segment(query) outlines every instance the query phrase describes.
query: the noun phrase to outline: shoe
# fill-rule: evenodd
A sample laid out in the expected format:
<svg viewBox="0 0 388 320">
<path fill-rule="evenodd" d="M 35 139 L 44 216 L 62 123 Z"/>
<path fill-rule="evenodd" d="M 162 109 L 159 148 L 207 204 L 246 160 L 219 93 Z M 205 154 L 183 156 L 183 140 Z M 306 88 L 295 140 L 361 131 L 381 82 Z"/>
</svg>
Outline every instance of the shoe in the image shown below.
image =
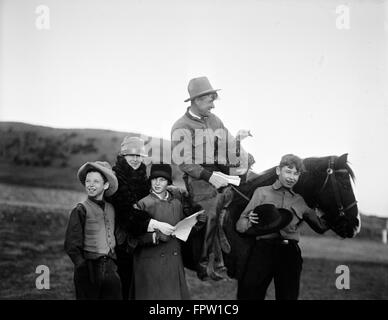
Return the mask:
<svg viewBox="0 0 388 320">
<path fill-rule="evenodd" d="M 206 281 L 210 279 L 209 275 L 206 273 L 201 273 L 197 272 L 197 277 L 202 281 Z"/>
<path fill-rule="evenodd" d="M 221 266 L 223 267 L 216 268 L 217 275 L 218 274 L 222 276 L 224 280 L 229 281 L 233 279 L 231 278 L 230 278 L 227 272 L 227 268 L 225 266 Z"/>
<path fill-rule="evenodd" d="M 217 271 L 215 272 L 221 273 L 221 274 L 226 272 L 227 270 L 228 269 L 224 266 L 222 265 L 220 266 L 216 266 L 215 270 Z"/>
<path fill-rule="evenodd" d="M 211 279 L 215 281 L 219 281 L 225 279 L 224 276 L 215 271 L 214 271 L 209 275 Z"/>
<path fill-rule="evenodd" d="M 197 277 L 202 281 L 204 281 L 209 280 L 209 276 L 207 271 L 207 267 L 203 265 L 198 265 L 197 268 Z"/>
</svg>

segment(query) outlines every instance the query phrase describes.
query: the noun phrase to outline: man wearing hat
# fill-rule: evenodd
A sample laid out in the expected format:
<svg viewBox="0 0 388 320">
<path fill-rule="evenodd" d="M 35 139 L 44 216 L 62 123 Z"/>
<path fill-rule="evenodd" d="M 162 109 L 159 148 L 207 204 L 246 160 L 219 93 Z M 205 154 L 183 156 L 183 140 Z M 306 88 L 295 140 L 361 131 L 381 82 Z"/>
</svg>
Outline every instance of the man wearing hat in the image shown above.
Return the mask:
<svg viewBox="0 0 388 320">
<path fill-rule="evenodd" d="M 300 158 L 291 154 L 283 156 L 276 170 L 278 177 L 277 181 L 272 185 L 257 188 L 247 206 L 242 213 L 236 224 L 237 231 L 256 238 L 247 260 L 245 270 L 238 282 L 238 289 L 237 298 L 245 300 L 264 300 L 269 283 L 274 279 L 276 300 L 297 300 L 299 293 L 299 286 L 303 260 L 301 256 L 301 251 L 298 245 L 300 234 L 299 228 L 304 220 L 316 233 L 323 233 L 329 229 L 324 219 L 319 217 L 313 209 L 309 208 L 302 197 L 294 192 L 293 188 L 297 182 L 303 169 L 303 163 Z"/>
<path fill-rule="evenodd" d="M 138 201 L 149 194 L 150 186 L 147 176 L 146 167 L 144 163 L 144 158 L 148 156 L 145 149 L 144 140 L 135 136 L 126 136 L 122 141 L 120 150 L 115 164 L 113 169 L 118 180 L 118 191 L 106 200 L 114 206 L 116 214 L 116 233 L 117 246 L 116 250 L 117 258 L 118 272 L 121 282 L 123 300 L 127 300 L 133 298 L 130 294 L 130 288 L 133 277 L 133 253 L 136 247 L 144 241 L 147 241 L 146 237 L 137 237 L 155 229 L 161 230 L 164 234 L 169 235 L 173 231 L 173 227 L 167 223 L 157 221 L 145 212 L 134 207 Z M 152 242 L 152 238 L 147 240 Z"/>
<path fill-rule="evenodd" d="M 203 280 L 209 277 L 215 280 L 219 280 L 223 278 L 220 272 L 224 270 L 222 254 L 221 249 L 227 252 L 230 248 L 219 222 L 220 212 L 226 203 L 230 200 L 231 192 L 226 179 L 217 173 L 240 175 L 244 175 L 254 162 L 253 157 L 236 144 L 236 139 L 232 136 L 218 117 L 212 113 L 214 102 L 217 98 L 219 89 L 213 89 L 207 77 L 198 77 L 190 80 L 188 87 L 189 97 L 184 102 L 191 102 L 185 114 L 175 122 L 171 130 L 172 152 L 173 161 L 184 173 L 183 177 L 193 205 L 200 205 L 205 209 L 208 219 L 204 234 L 198 235 L 193 241 L 193 254 L 195 258 L 198 277 Z"/>
<path fill-rule="evenodd" d="M 65 245 L 65 250 L 74 264 L 74 280 L 76 295 L 76 299 L 121 299 L 121 286 L 115 262 L 116 256 L 115 249 L 116 243 L 114 234 L 115 224 L 115 212 L 113 206 L 104 200 L 104 196 L 110 196 L 115 193 L 118 187 L 118 181 L 108 162 L 97 161 L 95 162 L 87 162 L 78 170 L 78 178 L 85 188 L 87 199 L 83 202 L 78 204 L 71 212 L 66 232 Z"/>
</svg>

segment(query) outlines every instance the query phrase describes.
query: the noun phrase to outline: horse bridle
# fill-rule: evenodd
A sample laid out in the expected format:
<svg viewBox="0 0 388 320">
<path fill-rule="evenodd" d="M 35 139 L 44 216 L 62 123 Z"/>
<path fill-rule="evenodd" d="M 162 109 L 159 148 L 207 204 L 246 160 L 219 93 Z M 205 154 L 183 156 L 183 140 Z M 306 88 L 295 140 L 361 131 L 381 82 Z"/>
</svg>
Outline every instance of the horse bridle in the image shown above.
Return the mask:
<svg viewBox="0 0 388 320">
<path fill-rule="evenodd" d="M 354 207 L 357 203 L 357 201 L 355 201 L 350 204 L 344 208 L 339 190 L 337 179 L 335 174 L 338 173 L 345 173 L 349 174 L 348 170 L 344 168 L 345 169 L 335 169 L 335 157 L 331 156 L 329 160 L 328 167 L 326 170 L 326 178 L 323 185 L 322 186 L 318 192 L 318 195 L 324 190 L 329 180 L 331 180 L 332 185 L 334 193 L 336 203 L 338 211 L 340 216 L 344 216 L 346 211 L 347 211 Z"/>
<path fill-rule="evenodd" d="M 335 169 L 335 157 L 331 156 L 329 160 L 328 167 L 326 170 L 326 177 L 324 182 L 322 186 L 318 192 L 318 195 L 322 193 L 326 186 L 330 178 L 332 185 L 333 189 L 337 207 L 340 216 L 344 216 L 346 211 L 347 211 L 354 207 L 357 203 L 357 201 L 353 202 L 344 208 L 339 191 L 337 179 L 335 173 L 345 173 L 349 174 L 348 170 L 344 168 L 345 169 Z M 248 197 L 232 185 L 232 189 L 248 202 L 251 200 Z"/>
</svg>

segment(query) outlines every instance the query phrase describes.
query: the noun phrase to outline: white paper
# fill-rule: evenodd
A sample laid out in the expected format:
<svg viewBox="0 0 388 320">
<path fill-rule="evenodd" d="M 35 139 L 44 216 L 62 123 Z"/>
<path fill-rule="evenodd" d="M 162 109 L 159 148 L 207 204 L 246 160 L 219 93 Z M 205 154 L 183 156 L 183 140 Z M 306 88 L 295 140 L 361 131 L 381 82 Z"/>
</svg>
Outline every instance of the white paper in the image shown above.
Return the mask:
<svg viewBox="0 0 388 320">
<path fill-rule="evenodd" d="M 190 233 L 192 228 L 197 222 L 197 216 L 202 213 L 204 212 L 204 209 L 193 214 L 178 222 L 175 227 L 176 227 L 175 231 L 171 234 L 183 241 L 186 241 Z"/>
<path fill-rule="evenodd" d="M 241 179 L 239 176 L 229 175 L 224 174 L 221 172 L 213 172 L 213 174 L 217 175 L 223 178 L 227 181 L 228 184 L 232 184 L 238 186 L 240 185 Z"/>
</svg>

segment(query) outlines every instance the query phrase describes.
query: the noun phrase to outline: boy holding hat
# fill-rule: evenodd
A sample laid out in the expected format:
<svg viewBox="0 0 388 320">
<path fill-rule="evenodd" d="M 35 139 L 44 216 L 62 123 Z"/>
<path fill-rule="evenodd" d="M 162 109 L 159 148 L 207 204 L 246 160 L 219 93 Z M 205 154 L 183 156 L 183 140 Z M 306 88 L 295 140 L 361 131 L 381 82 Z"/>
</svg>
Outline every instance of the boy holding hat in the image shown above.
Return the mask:
<svg viewBox="0 0 388 320">
<path fill-rule="evenodd" d="M 181 252 L 181 245 L 180 240 L 170 235 L 165 235 L 156 228 L 152 233 L 148 233 L 152 236 L 153 242 L 138 248 L 135 252 L 134 257 L 134 275 L 133 292 L 136 300 L 172 300 L 189 299 L 189 294 L 187 286 Z M 170 165 L 166 164 L 153 164 L 150 173 L 151 190 L 149 195 L 138 202 L 137 206 L 142 210 L 146 211 L 154 219 L 174 226 L 181 220 L 185 218 L 183 205 L 183 197 L 180 191 L 175 188 L 168 188 L 172 183 L 172 170 Z M 198 228 L 207 216 L 203 213 L 198 216 Z"/>
<path fill-rule="evenodd" d="M 116 259 L 115 249 L 116 243 L 114 234 L 115 222 L 115 214 L 113 206 L 104 200 L 104 196 L 110 196 L 116 192 L 118 185 L 117 179 L 108 162 L 97 161 L 95 162 L 86 162 L 78 171 L 78 178 L 84 186 L 88 198 L 83 202 L 78 204 L 71 212 L 66 232 L 65 245 L 65 250 L 74 264 L 74 280 L 76 295 L 76 299 L 91 299 L 95 300 L 104 299 L 121 299 L 121 287 L 116 265 L 114 260 Z"/>
<path fill-rule="evenodd" d="M 283 156 L 276 170 L 278 177 L 277 181 L 272 185 L 257 188 L 247 206 L 242 213 L 236 224 L 237 231 L 257 237 L 246 263 L 245 272 L 239 280 L 237 298 L 247 300 L 264 300 L 269 283 L 274 279 L 276 300 L 297 300 L 299 293 L 299 286 L 303 260 L 301 256 L 301 251 L 298 245 L 300 234 L 299 228 L 304 220 L 316 233 L 323 233 L 329 229 L 324 219 L 320 218 L 313 209 L 309 208 L 302 197 L 294 192 L 292 188 L 295 186 L 303 169 L 303 163 L 300 158 L 291 154 Z"/>
</svg>

